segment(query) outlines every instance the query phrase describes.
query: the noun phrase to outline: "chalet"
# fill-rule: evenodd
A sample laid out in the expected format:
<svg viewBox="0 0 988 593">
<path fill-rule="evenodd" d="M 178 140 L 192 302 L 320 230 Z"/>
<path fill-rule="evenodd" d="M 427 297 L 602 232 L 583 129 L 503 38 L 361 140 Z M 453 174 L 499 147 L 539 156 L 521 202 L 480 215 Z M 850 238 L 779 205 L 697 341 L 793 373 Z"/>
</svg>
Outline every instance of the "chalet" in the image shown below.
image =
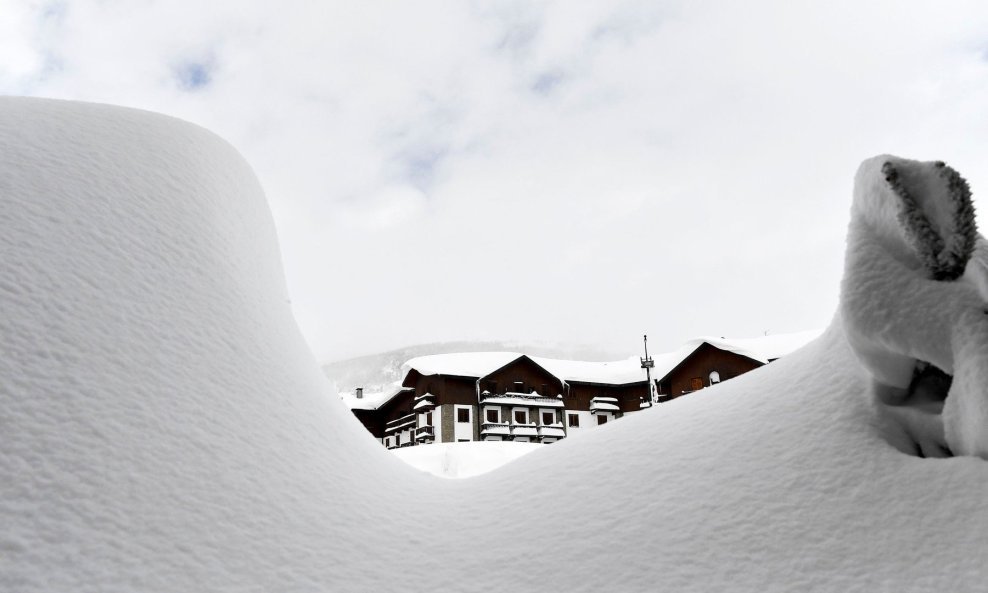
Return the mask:
<svg viewBox="0 0 988 593">
<path fill-rule="evenodd" d="M 414 358 L 406 363 L 404 379 L 395 390 L 366 397 L 344 394 L 344 400 L 364 426 L 389 449 L 437 442 L 494 441 L 506 440 L 550 443 L 606 423 L 646 407 L 691 393 L 763 366 L 814 338 L 818 331 L 742 340 L 699 338 L 686 343 L 679 350 L 654 357 L 653 386 L 649 386 L 639 358 L 600 363 L 550 359 L 509 352 L 443 354 Z"/>
</svg>

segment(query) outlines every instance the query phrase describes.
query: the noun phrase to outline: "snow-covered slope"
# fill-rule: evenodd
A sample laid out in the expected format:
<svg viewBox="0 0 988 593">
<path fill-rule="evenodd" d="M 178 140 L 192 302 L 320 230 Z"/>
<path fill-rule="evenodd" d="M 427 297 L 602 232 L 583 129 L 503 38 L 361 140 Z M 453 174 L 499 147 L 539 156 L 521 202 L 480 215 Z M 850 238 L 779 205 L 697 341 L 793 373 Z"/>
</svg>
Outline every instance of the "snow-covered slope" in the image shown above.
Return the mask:
<svg viewBox="0 0 988 593">
<path fill-rule="evenodd" d="M 922 459 L 901 453 L 887 439 L 908 446 L 892 428 L 883 429 L 863 392 L 867 386 L 837 322 L 819 340 L 778 362 L 707 390 L 542 449 L 490 474 L 452 482 L 415 472 L 372 441 L 328 388 L 292 321 L 265 199 L 248 167 L 228 145 L 208 132 L 167 117 L 103 106 L 19 99 L 0 100 L 0 591 L 379 591 L 385 590 L 752 591 L 984 591 L 988 553 L 988 463 L 978 458 Z"/>
<path fill-rule="evenodd" d="M 474 477 L 494 470 L 527 454 L 548 446 L 542 444 L 505 441 L 476 441 L 467 443 L 438 443 L 427 445 L 394 449 L 390 451 L 404 462 L 418 470 L 446 478 L 463 478 Z"/>
</svg>

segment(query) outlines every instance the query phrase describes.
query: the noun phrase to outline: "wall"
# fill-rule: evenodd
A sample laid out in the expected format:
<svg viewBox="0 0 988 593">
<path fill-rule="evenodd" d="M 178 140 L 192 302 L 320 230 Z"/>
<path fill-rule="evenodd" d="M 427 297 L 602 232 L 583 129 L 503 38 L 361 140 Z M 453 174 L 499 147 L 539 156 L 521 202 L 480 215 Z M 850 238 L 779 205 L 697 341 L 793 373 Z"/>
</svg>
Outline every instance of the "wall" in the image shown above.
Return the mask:
<svg viewBox="0 0 988 593">
<path fill-rule="evenodd" d="M 690 380 L 695 377 L 702 378 L 704 387 L 710 386 L 709 375 L 712 371 L 718 371 L 722 382 L 755 369 L 763 365 L 759 362 L 744 356 L 717 348 L 709 344 L 705 343 L 699 347 L 678 366 L 665 377 L 661 383 L 663 400 L 672 399 L 692 390 Z"/>
<path fill-rule="evenodd" d="M 555 397 L 563 392 L 562 382 L 527 357 L 522 357 L 481 379 L 481 390 L 488 390 L 494 393 L 502 394 L 509 391 L 517 391 L 515 382 L 520 381 L 524 384 L 522 390 L 527 394 L 534 390 L 546 397 Z"/>
</svg>

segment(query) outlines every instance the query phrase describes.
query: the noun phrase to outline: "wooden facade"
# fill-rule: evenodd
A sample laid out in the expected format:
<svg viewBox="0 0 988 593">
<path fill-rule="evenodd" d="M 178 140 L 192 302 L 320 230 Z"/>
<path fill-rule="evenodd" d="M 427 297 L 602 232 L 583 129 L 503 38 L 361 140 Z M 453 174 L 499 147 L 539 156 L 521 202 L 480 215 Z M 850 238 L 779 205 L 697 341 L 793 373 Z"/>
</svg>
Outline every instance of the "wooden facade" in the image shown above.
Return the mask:
<svg viewBox="0 0 988 593">
<path fill-rule="evenodd" d="M 704 342 L 687 357 L 658 381 L 659 402 L 667 401 L 735 377 L 760 367 L 763 363 L 743 355 L 720 349 L 708 343 Z"/>
</svg>

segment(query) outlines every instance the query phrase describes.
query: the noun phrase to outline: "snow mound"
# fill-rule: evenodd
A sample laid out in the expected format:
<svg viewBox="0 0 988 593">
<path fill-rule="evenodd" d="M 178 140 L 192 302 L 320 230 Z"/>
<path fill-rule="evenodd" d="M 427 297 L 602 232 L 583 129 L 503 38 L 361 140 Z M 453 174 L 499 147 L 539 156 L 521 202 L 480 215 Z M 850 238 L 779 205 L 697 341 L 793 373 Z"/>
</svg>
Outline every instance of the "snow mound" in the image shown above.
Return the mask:
<svg viewBox="0 0 988 593">
<path fill-rule="evenodd" d="M 857 357 L 872 377 L 872 391 L 884 414 L 900 422 L 917 443 L 920 455 L 939 456 L 951 452 L 988 458 L 988 275 L 988 245 L 978 233 L 968 185 L 958 173 L 941 162 L 918 162 L 882 154 L 862 163 L 856 176 L 841 301 L 845 332 Z"/>
<path fill-rule="evenodd" d="M 163 116 L 106 106 L 0 98 L 0 506 L 0 591 L 380 591 L 399 586 L 416 590 L 714 591 L 972 591 L 984 588 L 988 543 L 988 464 L 978 458 L 924 459 L 902 454 L 884 440 L 882 418 L 866 396 L 869 380 L 848 346 L 839 317 L 820 339 L 773 364 L 703 391 L 703 397 L 682 398 L 542 449 L 496 471 L 467 480 L 443 480 L 416 472 L 374 442 L 330 390 L 291 318 L 270 217 L 252 171 L 229 145 L 204 130 Z"/>
<path fill-rule="evenodd" d="M 492 471 L 523 456 L 548 446 L 544 444 L 503 441 L 476 441 L 461 443 L 437 443 L 423 446 L 407 447 L 391 450 L 395 455 L 404 462 L 417 469 L 444 478 L 466 478 L 478 476 Z"/>
</svg>

